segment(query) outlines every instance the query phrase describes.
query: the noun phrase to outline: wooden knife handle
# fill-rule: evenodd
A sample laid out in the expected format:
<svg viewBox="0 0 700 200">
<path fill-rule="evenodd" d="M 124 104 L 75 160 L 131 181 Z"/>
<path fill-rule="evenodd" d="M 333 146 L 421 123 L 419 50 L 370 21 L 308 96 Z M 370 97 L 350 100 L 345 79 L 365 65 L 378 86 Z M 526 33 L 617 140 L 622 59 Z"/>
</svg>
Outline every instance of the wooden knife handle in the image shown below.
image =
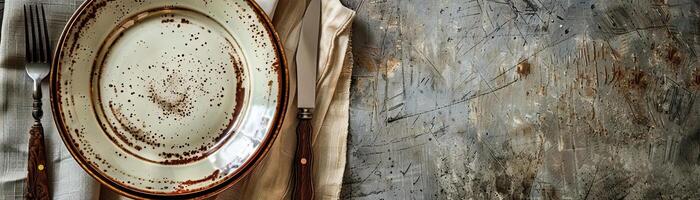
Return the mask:
<svg viewBox="0 0 700 200">
<path fill-rule="evenodd" d="M 40 123 L 35 123 L 30 130 L 29 152 L 28 161 L 28 177 L 27 182 L 26 198 L 32 200 L 48 200 L 50 199 L 46 161 L 46 157 L 43 128 Z"/>
<path fill-rule="evenodd" d="M 293 200 L 309 200 L 313 199 L 314 193 L 313 187 L 312 160 L 312 153 L 311 138 L 313 130 L 312 127 L 310 113 L 305 118 L 300 112 L 300 120 L 297 129 L 297 147 L 294 162 L 294 174 L 295 178 L 294 181 Z"/>
</svg>

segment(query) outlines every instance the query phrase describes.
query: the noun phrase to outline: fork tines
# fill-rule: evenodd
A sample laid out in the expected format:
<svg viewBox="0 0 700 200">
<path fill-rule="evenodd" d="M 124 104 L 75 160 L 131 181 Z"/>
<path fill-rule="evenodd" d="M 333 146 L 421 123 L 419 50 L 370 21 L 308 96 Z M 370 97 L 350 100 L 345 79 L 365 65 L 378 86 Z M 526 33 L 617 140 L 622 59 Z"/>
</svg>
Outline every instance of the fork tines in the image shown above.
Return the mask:
<svg viewBox="0 0 700 200">
<path fill-rule="evenodd" d="M 25 59 L 27 63 L 35 62 L 48 63 L 51 59 L 51 44 L 49 40 L 46 17 L 43 5 L 39 6 L 35 5 L 25 5 L 24 8 L 25 36 L 26 54 Z"/>
</svg>

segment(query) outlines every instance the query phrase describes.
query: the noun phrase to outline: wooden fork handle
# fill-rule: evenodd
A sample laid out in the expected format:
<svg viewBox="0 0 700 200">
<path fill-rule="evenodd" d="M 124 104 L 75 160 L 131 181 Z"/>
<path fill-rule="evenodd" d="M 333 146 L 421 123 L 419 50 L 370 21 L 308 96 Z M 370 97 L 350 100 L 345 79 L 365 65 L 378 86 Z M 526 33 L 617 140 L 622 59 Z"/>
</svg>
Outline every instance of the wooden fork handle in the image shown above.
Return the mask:
<svg viewBox="0 0 700 200">
<path fill-rule="evenodd" d="M 309 200 L 313 199 L 314 192 L 313 188 L 312 159 L 312 152 L 311 143 L 312 127 L 310 117 L 308 118 L 301 118 L 297 130 L 297 147 L 293 166 L 294 166 L 294 185 L 293 200 Z"/>
<path fill-rule="evenodd" d="M 41 123 L 41 119 L 43 112 L 41 108 L 42 106 L 41 81 L 34 81 L 33 102 L 33 106 L 32 115 L 35 121 L 29 132 L 30 138 L 28 148 L 28 172 L 26 195 L 25 193 L 26 199 L 33 200 L 50 200 L 50 195 L 46 161 L 46 156 L 43 127 Z"/>
<path fill-rule="evenodd" d="M 46 157 L 43 128 L 40 123 L 35 123 L 30 130 L 29 152 L 28 165 L 28 177 L 27 182 L 26 198 L 32 200 L 46 200 L 50 199 L 46 161 Z"/>
</svg>

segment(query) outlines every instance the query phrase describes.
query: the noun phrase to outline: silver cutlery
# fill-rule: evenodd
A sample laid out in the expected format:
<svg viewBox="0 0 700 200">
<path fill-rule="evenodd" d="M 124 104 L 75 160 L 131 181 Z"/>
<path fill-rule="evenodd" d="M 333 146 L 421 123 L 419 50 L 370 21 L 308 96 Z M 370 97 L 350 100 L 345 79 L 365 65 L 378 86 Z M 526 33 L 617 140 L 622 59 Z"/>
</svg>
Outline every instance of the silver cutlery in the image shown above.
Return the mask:
<svg viewBox="0 0 700 200">
<path fill-rule="evenodd" d="M 32 115 L 35 121 L 30 130 L 30 134 L 28 164 L 28 174 L 26 196 L 27 199 L 50 199 L 47 170 L 46 167 L 46 157 L 43 128 L 41 121 L 43 113 L 41 106 L 42 93 L 41 84 L 42 80 L 49 74 L 51 58 L 51 44 L 48 33 L 44 7 L 34 5 L 24 6 L 25 30 L 25 43 L 26 47 L 25 64 L 26 73 L 33 79 L 33 106 Z"/>
<path fill-rule="evenodd" d="M 302 200 L 313 199 L 314 192 L 313 188 L 312 157 L 312 143 L 313 129 L 311 123 L 312 113 L 315 106 L 316 84 L 316 71 L 318 67 L 318 49 L 320 37 L 321 9 L 321 0 L 312 0 L 306 10 L 302 23 L 301 34 L 296 56 L 297 78 L 297 90 L 299 123 L 297 129 L 297 146 L 294 164 L 294 174 L 295 178 L 294 187 L 293 198 L 297 200 Z"/>
</svg>

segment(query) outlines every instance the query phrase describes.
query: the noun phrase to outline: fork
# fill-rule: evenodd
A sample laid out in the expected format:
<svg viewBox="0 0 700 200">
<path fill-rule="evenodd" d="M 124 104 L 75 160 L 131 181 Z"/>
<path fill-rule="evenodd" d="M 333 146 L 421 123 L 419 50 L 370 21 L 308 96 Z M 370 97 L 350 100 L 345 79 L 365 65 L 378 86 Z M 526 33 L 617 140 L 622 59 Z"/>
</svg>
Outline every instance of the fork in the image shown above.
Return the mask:
<svg viewBox="0 0 700 200">
<path fill-rule="evenodd" d="M 35 5 L 24 6 L 25 38 L 25 47 L 26 51 L 25 60 L 25 68 L 27 73 L 33 80 L 33 106 L 32 115 L 34 119 L 34 123 L 30 130 L 30 134 L 28 164 L 28 170 L 27 189 L 25 195 L 27 199 L 50 199 L 48 180 L 48 176 L 46 166 L 46 157 L 44 141 L 44 133 L 41 119 L 43 114 L 42 107 L 42 94 L 41 83 L 44 78 L 49 74 L 51 58 L 51 45 L 49 38 L 44 8 L 42 4 L 39 9 L 39 7 Z"/>
</svg>

